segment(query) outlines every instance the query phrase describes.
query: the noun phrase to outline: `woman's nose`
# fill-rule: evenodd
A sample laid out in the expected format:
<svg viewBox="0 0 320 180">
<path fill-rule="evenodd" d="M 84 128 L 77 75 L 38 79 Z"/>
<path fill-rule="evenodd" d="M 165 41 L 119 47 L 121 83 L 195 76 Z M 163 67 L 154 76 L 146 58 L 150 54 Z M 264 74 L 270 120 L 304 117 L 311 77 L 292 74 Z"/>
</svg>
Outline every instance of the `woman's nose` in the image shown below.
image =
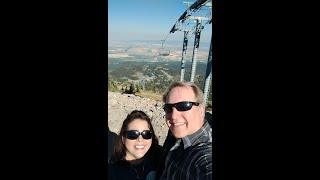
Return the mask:
<svg viewBox="0 0 320 180">
<path fill-rule="evenodd" d="M 141 142 L 143 138 L 142 135 L 139 135 L 138 139 L 136 139 L 140 142 Z"/>
</svg>

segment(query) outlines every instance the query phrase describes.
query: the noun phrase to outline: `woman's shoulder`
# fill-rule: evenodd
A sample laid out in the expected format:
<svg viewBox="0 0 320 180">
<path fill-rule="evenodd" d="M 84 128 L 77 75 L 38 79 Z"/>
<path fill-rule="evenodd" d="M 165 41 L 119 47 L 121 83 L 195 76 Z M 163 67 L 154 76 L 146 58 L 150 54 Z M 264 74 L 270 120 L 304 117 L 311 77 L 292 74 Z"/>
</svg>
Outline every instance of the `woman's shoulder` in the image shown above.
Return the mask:
<svg viewBox="0 0 320 180">
<path fill-rule="evenodd" d="M 156 152 L 157 151 L 161 151 L 163 147 L 160 145 L 159 144 L 155 145 Z"/>
<path fill-rule="evenodd" d="M 117 163 L 111 163 L 113 164 L 108 164 L 108 180 L 120 180 L 127 179 L 127 180 L 135 178 L 131 173 L 127 173 L 131 170 L 125 165 L 121 165 Z"/>
<path fill-rule="evenodd" d="M 108 170 L 113 170 L 111 169 L 115 170 L 119 170 L 128 168 L 128 163 L 122 160 L 118 161 L 114 161 L 111 157 L 109 160 L 108 158 Z"/>
<path fill-rule="evenodd" d="M 127 178 L 126 173 L 127 175 L 128 169 L 128 168 L 127 164 L 121 161 L 116 162 L 110 161 L 112 162 L 108 163 L 108 176 L 109 178 L 107 179 L 118 179 L 118 177 L 122 177 Z"/>
<path fill-rule="evenodd" d="M 162 146 L 158 145 L 153 147 L 152 151 L 149 152 L 151 153 L 148 153 L 145 157 L 147 161 L 152 168 L 150 169 L 157 169 L 158 164 L 160 160 L 162 152 Z"/>
<path fill-rule="evenodd" d="M 158 145 L 153 146 L 152 152 L 151 153 L 151 157 L 154 158 L 159 158 L 160 154 L 161 156 L 162 150 L 162 146 L 157 144 Z"/>
</svg>

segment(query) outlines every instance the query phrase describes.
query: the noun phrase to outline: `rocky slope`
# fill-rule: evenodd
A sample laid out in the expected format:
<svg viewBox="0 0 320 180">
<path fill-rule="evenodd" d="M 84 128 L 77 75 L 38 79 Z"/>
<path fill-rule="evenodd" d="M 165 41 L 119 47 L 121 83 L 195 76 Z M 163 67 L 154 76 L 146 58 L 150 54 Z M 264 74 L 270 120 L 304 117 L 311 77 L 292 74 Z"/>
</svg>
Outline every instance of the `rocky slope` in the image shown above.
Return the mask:
<svg viewBox="0 0 320 180">
<path fill-rule="evenodd" d="M 154 127 L 155 133 L 159 140 L 159 144 L 162 145 L 166 137 L 168 129 L 167 125 L 165 124 L 165 120 L 164 116 L 165 114 L 162 108 L 163 103 L 161 102 L 146 98 L 137 96 L 130 94 L 123 94 L 116 92 L 112 92 L 108 91 L 108 126 L 110 131 L 116 134 L 118 134 L 122 125 L 123 121 L 131 111 L 136 110 L 140 110 L 144 112 L 151 118 L 153 127 Z"/>
</svg>

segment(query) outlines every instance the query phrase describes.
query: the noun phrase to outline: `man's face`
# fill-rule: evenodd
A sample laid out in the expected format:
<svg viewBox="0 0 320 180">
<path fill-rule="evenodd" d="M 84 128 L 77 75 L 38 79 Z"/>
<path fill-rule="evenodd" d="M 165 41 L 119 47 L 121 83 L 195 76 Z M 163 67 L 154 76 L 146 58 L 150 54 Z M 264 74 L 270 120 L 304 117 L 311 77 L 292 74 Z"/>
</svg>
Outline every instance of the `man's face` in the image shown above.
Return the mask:
<svg viewBox="0 0 320 180">
<path fill-rule="evenodd" d="M 173 110 L 170 114 L 166 112 L 166 122 L 169 128 L 173 135 L 177 138 L 181 138 L 194 133 L 199 130 L 202 126 L 204 122 L 204 108 L 202 105 L 198 106 L 193 105 L 191 109 L 186 111 L 179 111 L 174 107 L 173 106 Z M 191 87 L 176 87 L 171 90 L 168 98 L 166 103 L 171 104 L 177 103 L 179 102 L 186 101 L 195 102 L 195 95 Z"/>
</svg>

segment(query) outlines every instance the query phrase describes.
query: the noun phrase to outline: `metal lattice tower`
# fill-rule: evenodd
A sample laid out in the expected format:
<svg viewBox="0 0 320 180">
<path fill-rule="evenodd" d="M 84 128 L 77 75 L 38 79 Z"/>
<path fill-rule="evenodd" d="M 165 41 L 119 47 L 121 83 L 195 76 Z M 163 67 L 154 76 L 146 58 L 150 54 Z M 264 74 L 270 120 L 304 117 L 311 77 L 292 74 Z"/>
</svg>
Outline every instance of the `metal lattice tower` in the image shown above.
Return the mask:
<svg viewBox="0 0 320 180">
<path fill-rule="evenodd" d="M 209 88 L 211 84 L 212 72 L 212 35 L 211 37 L 211 41 L 209 51 L 207 66 L 205 77 L 204 88 L 204 104 L 206 108 L 207 102 L 207 101 L 209 93 Z"/>
<path fill-rule="evenodd" d="M 181 64 L 181 68 L 180 81 L 184 81 L 185 70 L 186 60 L 186 55 L 188 40 L 187 36 L 189 32 L 194 32 L 195 36 L 192 59 L 190 82 L 194 82 L 194 78 L 196 73 L 197 59 L 197 55 L 200 43 L 201 32 L 204 28 L 204 25 L 209 24 L 212 22 L 212 14 L 210 10 L 209 16 L 203 17 L 192 15 L 200 11 L 203 7 L 207 7 L 211 8 L 213 3 L 206 0 L 198 0 L 195 2 L 182 2 L 188 5 L 187 9 L 177 20 L 175 24 L 170 31 L 170 33 L 174 33 L 176 31 L 184 31 L 184 36 L 182 52 Z M 208 97 L 209 89 L 212 76 L 212 48 L 210 42 L 210 47 L 209 51 L 208 60 L 205 78 L 204 89 L 204 102 L 206 106 Z M 195 26 L 191 30 L 187 28 L 180 28 L 187 23 L 187 27 L 190 24 L 189 21 L 194 21 L 196 22 Z M 201 23 L 206 22 L 203 24 Z M 212 42 L 212 35 L 211 40 Z"/>
</svg>

